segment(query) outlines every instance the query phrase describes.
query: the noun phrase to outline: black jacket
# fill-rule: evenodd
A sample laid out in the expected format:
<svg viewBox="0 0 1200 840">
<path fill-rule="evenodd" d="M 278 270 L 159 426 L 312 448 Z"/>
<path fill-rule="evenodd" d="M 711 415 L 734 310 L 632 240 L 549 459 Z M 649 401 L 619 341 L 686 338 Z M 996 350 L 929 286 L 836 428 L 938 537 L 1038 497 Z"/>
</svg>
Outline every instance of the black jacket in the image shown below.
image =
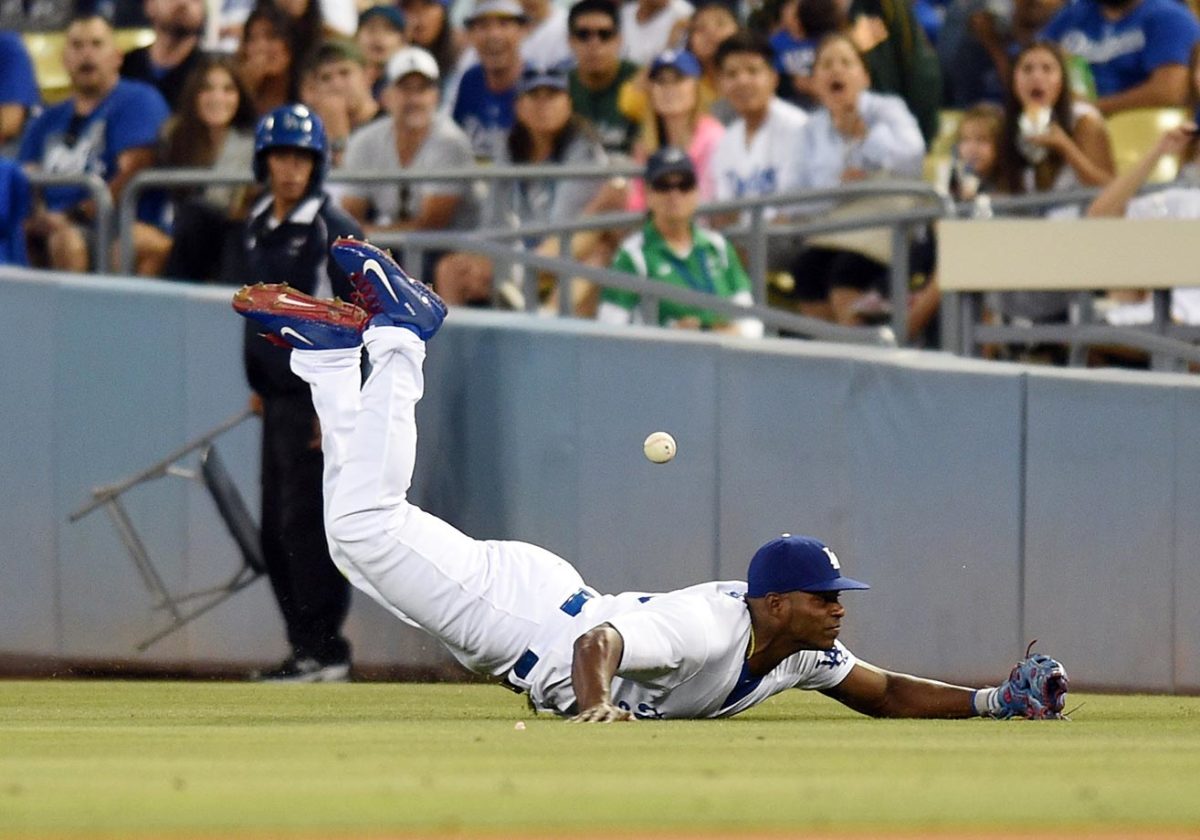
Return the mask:
<svg viewBox="0 0 1200 840">
<path fill-rule="evenodd" d="M 268 195 L 253 208 L 242 232 L 241 283 L 285 283 L 300 291 L 322 297 L 336 296 L 346 300 L 350 298 L 352 287 L 346 275 L 329 255 L 330 244 L 340 236 L 364 236 L 358 224 L 321 194 L 303 200 L 284 222 L 272 229 L 269 225 L 272 202 Z M 247 379 L 251 388 L 263 397 L 308 390 L 308 386 L 291 372 L 289 365 L 290 349 L 275 346 L 261 337 L 262 327 L 247 318 L 244 345 L 244 356 Z"/>
</svg>

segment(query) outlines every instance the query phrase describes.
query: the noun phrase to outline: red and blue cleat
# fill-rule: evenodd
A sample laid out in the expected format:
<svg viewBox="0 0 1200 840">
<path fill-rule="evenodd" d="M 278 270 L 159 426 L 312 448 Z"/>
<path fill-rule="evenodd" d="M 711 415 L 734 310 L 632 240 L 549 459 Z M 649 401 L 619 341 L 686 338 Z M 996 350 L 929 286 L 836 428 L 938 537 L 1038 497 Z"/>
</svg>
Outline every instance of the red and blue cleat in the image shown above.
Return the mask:
<svg viewBox="0 0 1200 840">
<path fill-rule="evenodd" d="M 263 326 L 269 332 L 264 336 L 273 343 L 302 350 L 353 348 L 361 345 L 363 332 L 371 316 L 360 307 L 336 299 L 332 300 L 315 298 L 283 284 L 259 284 L 243 287 L 235 293 L 232 304 L 235 311 Z"/>
<path fill-rule="evenodd" d="M 355 302 L 370 314 L 370 325 L 403 326 L 413 331 L 423 340 L 429 340 L 439 329 L 447 313 L 446 305 L 427 285 L 410 277 L 388 253 L 364 241 L 348 238 L 338 238 L 331 247 L 331 253 L 336 262 L 348 275 L 356 290 Z"/>
</svg>

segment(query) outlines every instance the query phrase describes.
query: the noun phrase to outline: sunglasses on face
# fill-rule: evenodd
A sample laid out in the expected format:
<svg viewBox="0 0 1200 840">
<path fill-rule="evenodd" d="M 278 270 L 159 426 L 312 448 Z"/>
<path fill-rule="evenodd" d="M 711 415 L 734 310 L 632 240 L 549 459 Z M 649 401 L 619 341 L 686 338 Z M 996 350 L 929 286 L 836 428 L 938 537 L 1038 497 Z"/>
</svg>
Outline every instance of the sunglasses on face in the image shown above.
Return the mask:
<svg viewBox="0 0 1200 840">
<path fill-rule="evenodd" d="M 603 28 L 595 28 L 582 27 L 572 30 L 571 36 L 576 39 L 585 42 L 595 40 L 606 42 L 610 41 L 616 37 L 617 33 L 615 29 Z"/>
<path fill-rule="evenodd" d="M 682 178 L 664 179 L 653 182 L 650 187 L 653 192 L 664 193 L 675 191 L 686 193 L 690 192 L 696 188 L 696 178 L 684 177 Z"/>
</svg>

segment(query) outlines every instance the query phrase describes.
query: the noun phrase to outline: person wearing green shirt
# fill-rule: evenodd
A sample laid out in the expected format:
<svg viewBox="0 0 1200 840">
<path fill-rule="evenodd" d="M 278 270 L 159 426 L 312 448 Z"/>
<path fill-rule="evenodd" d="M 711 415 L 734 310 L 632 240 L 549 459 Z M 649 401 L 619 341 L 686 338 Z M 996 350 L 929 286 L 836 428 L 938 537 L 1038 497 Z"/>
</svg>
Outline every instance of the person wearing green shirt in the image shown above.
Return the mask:
<svg viewBox="0 0 1200 840">
<path fill-rule="evenodd" d="M 613 261 L 613 269 L 673 285 L 726 298 L 737 304 L 748 306 L 753 303 L 749 280 L 733 247 L 721 234 L 701 227 L 694 221 L 698 200 L 697 180 L 694 164 L 685 151 L 666 145 L 649 158 L 645 173 L 648 218 L 641 230 L 624 240 Z M 729 319 L 713 312 L 663 299 L 658 304 L 658 325 L 669 327 L 718 331 L 749 337 L 762 337 L 764 325 L 756 318 Z M 623 324 L 641 321 L 640 296 L 634 293 L 607 288 L 603 293 L 597 317 L 602 323 Z"/>
<path fill-rule="evenodd" d="M 618 10 L 613 0 L 579 0 L 568 12 L 568 42 L 577 64 L 568 73 L 569 91 L 574 113 L 587 120 L 597 132 L 606 151 L 613 153 L 630 154 L 638 129 L 638 122 L 620 108 L 619 101 L 623 90 L 639 71 L 638 65 L 621 58 L 622 43 Z"/>
</svg>

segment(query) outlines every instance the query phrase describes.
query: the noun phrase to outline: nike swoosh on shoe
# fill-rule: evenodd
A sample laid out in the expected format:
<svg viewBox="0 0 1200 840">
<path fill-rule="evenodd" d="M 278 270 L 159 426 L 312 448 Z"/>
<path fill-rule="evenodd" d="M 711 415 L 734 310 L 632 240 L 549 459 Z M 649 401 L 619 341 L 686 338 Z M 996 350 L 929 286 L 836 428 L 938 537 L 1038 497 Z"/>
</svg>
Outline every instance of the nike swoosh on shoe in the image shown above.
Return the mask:
<svg viewBox="0 0 1200 840">
<path fill-rule="evenodd" d="M 374 271 L 382 284 L 391 296 L 395 302 L 399 303 L 399 298 L 388 279 L 386 274 L 377 260 L 373 259 L 367 259 L 363 265 L 363 271 Z"/>
</svg>

